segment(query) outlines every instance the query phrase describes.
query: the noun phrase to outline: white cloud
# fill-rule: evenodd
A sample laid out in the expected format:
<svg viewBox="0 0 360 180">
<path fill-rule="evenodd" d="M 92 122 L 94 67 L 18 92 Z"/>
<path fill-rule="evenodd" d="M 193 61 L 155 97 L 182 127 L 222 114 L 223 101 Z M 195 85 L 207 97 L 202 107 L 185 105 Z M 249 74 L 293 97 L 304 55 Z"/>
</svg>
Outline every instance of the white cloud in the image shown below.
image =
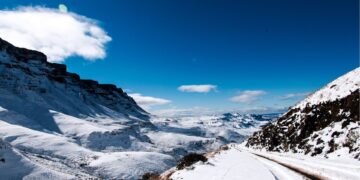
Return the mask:
<svg viewBox="0 0 360 180">
<path fill-rule="evenodd" d="M 131 94 L 127 94 L 130 96 L 142 107 L 146 109 L 148 109 L 152 107 L 150 106 L 161 105 L 162 105 L 170 103 L 172 101 L 165 99 L 159 98 L 148 96 L 144 96 L 141 94 L 137 93 L 133 93 Z"/>
<path fill-rule="evenodd" d="M 266 92 L 262 90 L 248 90 L 244 91 L 241 91 L 238 95 L 231 98 L 230 97 L 230 101 L 238 103 L 245 103 L 247 104 L 252 103 L 257 100 L 259 99 L 259 97 L 266 94 Z"/>
<path fill-rule="evenodd" d="M 104 47 L 107 42 L 111 41 L 111 39 L 103 29 L 98 25 L 96 21 L 77 14 L 64 12 L 57 9 L 52 9 L 41 7 L 22 7 L 12 10 L 0 10 L 0 37 L 17 46 L 40 51 L 46 54 L 50 62 L 61 62 L 69 56 L 80 56 L 88 60 L 102 59 L 106 56 L 105 47 Z"/>
<path fill-rule="evenodd" d="M 186 92 L 190 92 L 205 93 L 209 92 L 213 90 L 214 91 L 216 91 L 217 86 L 215 85 L 208 84 L 204 85 L 183 85 L 179 87 L 178 88 L 179 91 Z"/>
<path fill-rule="evenodd" d="M 287 94 L 281 97 L 281 99 L 286 100 L 294 99 L 294 98 L 307 96 L 308 95 L 311 93 L 307 92 L 305 93 L 293 93 Z"/>
</svg>

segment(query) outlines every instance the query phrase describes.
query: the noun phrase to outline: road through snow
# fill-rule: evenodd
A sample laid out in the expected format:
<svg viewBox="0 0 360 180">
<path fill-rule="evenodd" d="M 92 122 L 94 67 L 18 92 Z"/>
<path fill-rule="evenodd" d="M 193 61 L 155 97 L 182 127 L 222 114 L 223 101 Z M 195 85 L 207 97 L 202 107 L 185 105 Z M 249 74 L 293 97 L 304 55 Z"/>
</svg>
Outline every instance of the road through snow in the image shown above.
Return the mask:
<svg viewBox="0 0 360 180">
<path fill-rule="evenodd" d="M 276 179 L 272 173 L 264 166 L 258 161 L 253 158 L 249 153 L 245 152 L 240 152 L 234 148 L 223 152 L 210 159 L 205 163 L 200 163 L 196 164 L 194 169 L 189 169 L 177 171 L 170 177 L 175 180 L 185 179 L 200 179 L 215 180 L 224 179 L 228 180 L 249 179 L 276 180 Z"/>
<path fill-rule="evenodd" d="M 198 163 L 186 169 L 177 171 L 170 177 L 175 180 L 209 179 L 210 180 L 234 180 L 238 179 L 259 180 L 303 180 L 301 179 L 340 180 L 346 179 L 349 180 L 355 180 L 360 179 L 360 162 L 349 160 L 345 162 L 330 160 L 322 158 L 316 158 L 304 156 L 290 155 L 252 151 L 245 148 L 241 148 L 236 145 L 231 145 L 230 149 L 226 151 L 223 151 L 213 157 L 209 158 L 208 162 L 204 163 Z"/>
</svg>

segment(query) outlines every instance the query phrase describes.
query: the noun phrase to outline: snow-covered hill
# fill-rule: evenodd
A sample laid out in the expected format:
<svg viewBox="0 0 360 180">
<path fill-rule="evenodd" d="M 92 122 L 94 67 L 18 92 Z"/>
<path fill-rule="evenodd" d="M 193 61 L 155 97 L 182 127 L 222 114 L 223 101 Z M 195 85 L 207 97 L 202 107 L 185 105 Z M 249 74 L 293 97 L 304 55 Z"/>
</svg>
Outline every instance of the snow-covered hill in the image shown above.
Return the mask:
<svg viewBox="0 0 360 180">
<path fill-rule="evenodd" d="M 259 127 L 272 119 L 275 115 L 242 115 L 234 113 L 219 115 L 195 117 L 167 118 L 162 118 L 151 115 L 138 106 L 134 100 L 125 93 L 122 89 L 110 84 L 101 84 L 92 80 L 83 80 L 76 74 L 67 72 L 65 65 L 46 62 L 46 56 L 40 52 L 15 47 L 0 38 L 0 171 L 1 179 L 86 179 L 90 178 L 115 179 L 138 179 L 146 172 L 161 172 L 175 165 L 177 160 L 189 152 L 204 152 L 215 149 L 222 145 L 233 141 L 240 142 Z"/>
<path fill-rule="evenodd" d="M 349 156 L 360 159 L 360 128 L 359 105 L 360 73 L 360 67 L 340 77 L 314 93 L 310 95 L 304 100 L 293 107 L 286 113 L 276 121 L 263 127 L 261 131 L 255 133 L 247 142 L 248 147 L 264 149 L 272 151 L 288 151 L 296 153 L 301 153 L 308 154 L 313 156 L 317 155 L 328 156 Z"/>
</svg>

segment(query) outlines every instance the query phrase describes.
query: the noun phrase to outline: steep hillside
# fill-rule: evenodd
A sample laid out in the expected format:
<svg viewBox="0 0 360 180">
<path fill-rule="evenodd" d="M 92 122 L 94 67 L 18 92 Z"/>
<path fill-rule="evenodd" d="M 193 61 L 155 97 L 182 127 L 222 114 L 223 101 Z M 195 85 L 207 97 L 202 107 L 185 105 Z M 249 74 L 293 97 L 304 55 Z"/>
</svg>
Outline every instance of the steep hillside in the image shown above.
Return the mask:
<svg viewBox="0 0 360 180">
<path fill-rule="evenodd" d="M 360 69 L 358 68 L 333 81 L 321 89 L 310 95 L 304 100 L 293 107 L 276 121 L 265 126 L 248 139 L 246 146 L 254 148 L 266 149 L 270 151 L 291 152 L 309 154 L 313 156 L 317 155 L 330 156 L 351 156 L 360 160 L 360 131 L 359 108 Z"/>
</svg>

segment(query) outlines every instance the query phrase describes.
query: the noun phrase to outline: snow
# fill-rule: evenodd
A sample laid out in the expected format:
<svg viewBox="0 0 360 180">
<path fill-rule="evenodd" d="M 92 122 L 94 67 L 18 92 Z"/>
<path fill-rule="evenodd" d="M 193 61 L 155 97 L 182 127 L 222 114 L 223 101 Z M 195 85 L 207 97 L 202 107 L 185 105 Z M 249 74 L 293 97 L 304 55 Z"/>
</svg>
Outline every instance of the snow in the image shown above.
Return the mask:
<svg viewBox="0 0 360 180">
<path fill-rule="evenodd" d="M 192 143 L 201 142 L 205 143 L 208 141 L 214 141 L 214 138 L 207 138 L 196 136 L 192 136 L 183 134 L 175 133 L 163 132 L 159 131 L 161 132 L 150 132 L 147 134 L 153 143 L 171 148 L 177 148 L 175 147 L 184 145 L 188 143 Z"/>
<path fill-rule="evenodd" d="M 0 159 L 2 159 L 5 161 L 0 162 L 0 173 L 2 179 L 19 179 L 21 178 L 28 179 L 73 179 L 76 177 L 70 175 L 55 171 L 42 166 L 29 160 L 24 156 L 8 144 L 4 142 L 0 138 Z"/>
<path fill-rule="evenodd" d="M 270 160 L 252 155 L 252 157 L 253 157 L 261 163 L 269 170 L 272 172 L 273 176 L 274 176 L 279 180 L 303 180 L 304 178 L 304 177 L 295 172 L 280 165 Z"/>
<path fill-rule="evenodd" d="M 96 169 L 95 173 L 101 177 L 107 179 L 137 179 L 142 176 L 146 172 L 161 172 L 174 165 L 173 159 L 171 156 L 158 153 L 150 152 L 117 152 L 115 153 L 107 153 L 102 156 L 96 160 L 90 163 L 89 166 Z"/>
</svg>

